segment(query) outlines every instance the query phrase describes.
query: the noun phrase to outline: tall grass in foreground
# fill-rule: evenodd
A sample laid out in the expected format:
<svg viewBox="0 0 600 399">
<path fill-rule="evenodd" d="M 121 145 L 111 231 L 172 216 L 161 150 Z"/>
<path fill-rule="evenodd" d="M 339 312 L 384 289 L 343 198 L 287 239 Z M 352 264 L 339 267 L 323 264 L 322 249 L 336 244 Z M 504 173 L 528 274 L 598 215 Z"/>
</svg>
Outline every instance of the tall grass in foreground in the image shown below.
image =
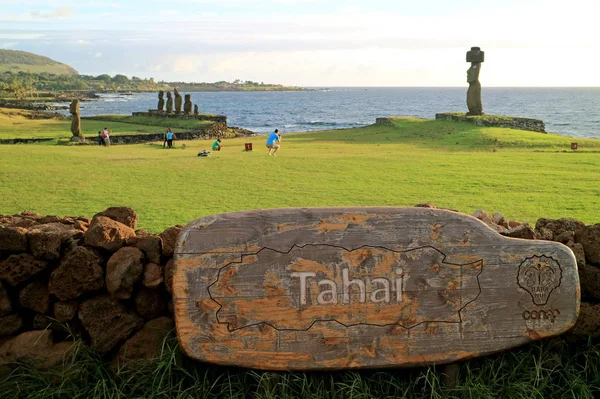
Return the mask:
<svg viewBox="0 0 600 399">
<path fill-rule="evenodd" d="M 280 373 L 251 371 L 242 369 L 218 367 L 199 363 L 183 357 L 179 352 L 176 339 L 171 338 L 165 344 L 161 359 L 154 365 L 114 371 L 108 363 L 82 345 L 78 345 L 78 349 L 61 372 L 43 374 L 24 366 L 0 382 L 0 398 L 226 398 L 431 398 L 592 398 L 600 396 L 600 343 L 575 346 L 568 346 L 558 339 L 532 344 L 519 349 L 462 363 L 457 388 L 445 389 L 441 381 L 441 366 L 416 369 L 401 369 L 302 373 L 298 372 Z"/>
</svg>

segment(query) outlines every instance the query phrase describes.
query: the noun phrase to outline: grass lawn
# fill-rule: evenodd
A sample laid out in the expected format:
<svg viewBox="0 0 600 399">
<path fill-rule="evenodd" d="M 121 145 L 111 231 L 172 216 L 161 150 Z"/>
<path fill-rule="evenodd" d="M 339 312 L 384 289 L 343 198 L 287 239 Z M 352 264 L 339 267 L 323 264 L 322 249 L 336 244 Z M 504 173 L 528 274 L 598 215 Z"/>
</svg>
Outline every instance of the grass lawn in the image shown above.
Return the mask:
<svg viewBox="0 0 600 399">
<path fill-rule="evenodd" d="M 162 118 L 147 116 L 135 115 L 137 116 L 127 115 L 98 115 L 93 117 L 86 117 L 82 118 L 82 121 L 104 121 L 112 123 L 114 122 L 119 124 L 126 123 L 155 126 L 176 128 L 184 130 L 190 130 L 201 129 L 214 122 L 193 119 L 183 120 L 185 119 L 167 118 Z"/>
<path fill-rule="evenodd" d="M 176 340 L 167 340 L 161 359 L 156 364 L 115 371 L 104 361 L 84 347 L 78 349 L 62 371 L 54 370 L 48 375 L 23 367 L 4 380 L 0 376 L 0 398 L 79 398 L 83 399 L 120 398 L 148 398 L 299 399 L 368 399 L 373 398 L 460 399 L 594 399 L 600 394 L 600 346 L 591 344 L 567 345 L 559 338 L 532 344 L 513 350 L 461 363 L 456 387 L 449 389 L 443 386 L 441 378 L 442 366 L 422 368 L 303 373 L 299 372 L 274 373 L 213 366 L 193 361 L 182 356 L 178 352 Z"/>
<path fill-rule="evenodd" d="M 31 119 L 28 117 L 33 112 L 17 109 L 0 108 L 0 139 L 25 138 L 48 138 L 67 139 L 72 136 L 70 128 L 71 124 L 71 120 L 39 119 Z M 87 119 L 82 119 L 82 126 L 83 134 L 87 137 L 97 135 L 97 132 L 107 127 L 112 130 L 113 135 L 158 133 L 164 130 L 161 126 L 152 126 L 145 123 L 137 123 Z M 187 128 L 178 128 L 174 126 L 172 130 L 176 133 L 187 130 Z M 211 122 L 200 121 L 200 124 L 207 124 Z"/>
<path fill-rule="evenodd" d="M 507 218 L 534 223 L 540 217 L 554 218 L 571 217 L 589 224 L 600 222 L 600 140 L 579 140 L 579 152 L 570 151 L 571 138 L 553 135 L 498 128 L 477 127 L 468 123 L 411 119 L 396 119 L 396 127 L 375 126 L 353 129 L 284 135 L 282 147 L 276 157 L 267 157 L 263 137 L 224 140 L 224 149 L 209 158 L 195 157 L 199 149 L 210 149 L 210 141 L 188 141 L 184 150 L 177 141 L 173 150 L 162 149 L 162 143 L 113 146 L 109 148 L 29 145 L 0 145 L 0 213 L 9 214 L 27 209 L 45 214 L 91 216 L 109 206 L 131 206 L 139 212 L 141 228 L 156 232 L 175 224 L 184 224 L 206 215 L 248 209 L 320 206 L 411 206 L 424 201 L 470 213 L 478 209 L 502 212 Z M 254 142 L 254 152 L 243 152 L 244 142 Z"/>
<path fill-rule="evenodd" d="M 580 151 L 571 152 L 569 137 L 496 128 L 477 127 L 469 123 L 396 118 L 395 127 L 375 126 L 353 129 L 284 135 L 282 147 L 275 158 L 266 156 L 265 136 L 225 140 L 223 150 L 208 158 L 195 157 L 199 150 L 211 148 L 208 141 L 175 142 L 176 148 L 167 151 L 158 143 L 139 145 L 115 145 L 105 149 L 94 146 L 0 145 L 0 213 L 9 214 L 27 209 L 45 214 L 91 216 L 109 206 L 131 206 L 139 212 L 141 228 L 157 232 L 175 224 L 184 224 L 202 216 L 245 209 L 318 206 L 411 206 L 424 201 L 470 213 L 477 209 L 502 212 L 508 218 L 534 223 L 540 217 L 573 217 L 589 224 L 600 222 L 600 141 L 578 139 Z M 175 342 L 168 343 L 158 364 L 114 373 L 107 361 L 83 348 L 73 356 L 63 374 L 46 376 L 24 366 L 8 377 L 0 377 L 0 398 L 160 398 L 397 398 L 592 398 L 600 396 L 600 348 L 598 343 L 567 345 L 559 337 L 462 363 L 457 386 L 451 390 L 441 387 L 440 367 L 310 373 L 270 373 L 205 365 L 180 356 Z M 254 152 L 243 151 L 245 141 L 254 143 Z M 34 125 L 42 121 L 27 121 Z"/>
</svg>

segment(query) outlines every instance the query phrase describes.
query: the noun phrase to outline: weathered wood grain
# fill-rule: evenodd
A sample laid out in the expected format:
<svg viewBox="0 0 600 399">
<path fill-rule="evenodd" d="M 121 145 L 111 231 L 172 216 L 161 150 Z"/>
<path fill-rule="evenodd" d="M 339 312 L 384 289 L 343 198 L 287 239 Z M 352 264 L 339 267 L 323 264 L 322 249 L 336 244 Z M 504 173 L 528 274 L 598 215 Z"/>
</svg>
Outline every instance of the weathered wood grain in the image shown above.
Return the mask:
<svg viewBox="0 0 600 399">
<path fill-rule="evenodd" d="M 408 366 L 451 362 L 503 350 L 538 339 L 562 333 L 575 324 L 579 309 L 579 282 L 575 258 L 570 249 L 558 243 L 505 238 L 473 217 L 449 211 L 418 208 L 302 208 L 240 212 L 207 217 L 192 223 L 180 234 L 176 248 L 173 290 L 178 335 L 181 345 L 190 357 L 213 363 L 271 370 L 311 370 Z"/>
</svg>

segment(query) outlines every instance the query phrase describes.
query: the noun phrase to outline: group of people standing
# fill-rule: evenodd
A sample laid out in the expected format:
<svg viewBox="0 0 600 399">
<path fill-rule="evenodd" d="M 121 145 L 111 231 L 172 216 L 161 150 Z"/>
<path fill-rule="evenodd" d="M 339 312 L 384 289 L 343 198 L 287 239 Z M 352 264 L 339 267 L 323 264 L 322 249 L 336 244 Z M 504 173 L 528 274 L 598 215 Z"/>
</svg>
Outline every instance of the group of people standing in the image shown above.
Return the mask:
<svg viewBox="0 0 600 399">
<path fill-rule="evenodd" d="M 174 133 L 171 130 L 171 128 L 167 128 L 167 129 L 164 134 L 163 139 L 163 149 L 166 145 L 167 147 L 168 148 L 172 148 L 173 140 L 175 137 Z"/>
<path fill-rule="evenodd" d="M 108 147 L 110 146 L 110 138 L 111 130 L 110 132 L 106 126 L 103 130 L 98 132 L 97 140 L 99 146 L 103 146 Z"/>
<path fill-rule="evenodd" d="M 266 146 L 269 150 L 267 155 L 274 156 L 280 147 L 281 139 L 281 134 L 277 128 L 276 130 L 267 137 Z M 98 131 L 98 145 L 109 147 L 110 145 L 110 135 L 112 132 L 105 127 L 103 131 Z M 163 134 L 163 147 L 172 148 L 175 135 L 169 127 Z M 222 147 L 221 139 L 217 139 L 212 146 L 212 151 L 220 151 Z"/>
</svg>

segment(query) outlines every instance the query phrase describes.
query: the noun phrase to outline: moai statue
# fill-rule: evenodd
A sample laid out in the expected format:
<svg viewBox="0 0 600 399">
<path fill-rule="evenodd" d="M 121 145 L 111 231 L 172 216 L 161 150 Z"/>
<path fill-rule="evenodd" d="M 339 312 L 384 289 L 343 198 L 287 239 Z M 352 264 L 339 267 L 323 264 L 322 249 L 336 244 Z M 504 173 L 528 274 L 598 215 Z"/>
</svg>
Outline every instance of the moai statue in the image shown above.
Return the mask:
<svg viewBox="0 0 600 399">
<path fill-rule="evenodd" d="M 182 98 L 177 89 L 177 88 L 174 89 L 175 101 L 175 112 L 176 114 L 180 114 L 182 110 Z"/>
<path fill-rule="evenodd" d="M 185 96 L 184 109 L 184 113 L 187 117 L 188 116 L 192 113 L 192 109 L 191 94 L 186 94 Z"/>
<path fill-rule="evenodd" d="M 199 113 L 198 105 L 196 103 L 194 106 L 194 116 L 197 117 L 198 117 Z"/>
<path fill-rule="evenodd" d="M 173 100 L 171 92 L 167 92 L 167 96 L 166 111 L 168 113 L 172 113 L 173 111 Z"/>
<path fill-rule="evenodd" d="M 80 109 L 80 103 L 78 99 L 73 99 L 70 105 L 70 112 L 72 116 L 71 131 L 73 135 L 71 141 L 85 141 L 81 130 Z"/>
<path fill-rule="evenodd" d="M 158 94 L 158 104 L 157 108 L 159 112 L 163 112 L 164 108 L 164 91 L 160 90 Z"/>
<path fill-rule="evenodd" d="M 467 82 L 470 84 L 467 92 L 467 106 L 469 111 L 466 115 L 482 115 L 481 86 L 479 79 L 479 75 L 482 61 L 484 63 L 484 52 L 478 47 L 473 47 L 467 53 L 466 61 L 471 63 L 471 67 L 467 71 Z"/>
</svg>

